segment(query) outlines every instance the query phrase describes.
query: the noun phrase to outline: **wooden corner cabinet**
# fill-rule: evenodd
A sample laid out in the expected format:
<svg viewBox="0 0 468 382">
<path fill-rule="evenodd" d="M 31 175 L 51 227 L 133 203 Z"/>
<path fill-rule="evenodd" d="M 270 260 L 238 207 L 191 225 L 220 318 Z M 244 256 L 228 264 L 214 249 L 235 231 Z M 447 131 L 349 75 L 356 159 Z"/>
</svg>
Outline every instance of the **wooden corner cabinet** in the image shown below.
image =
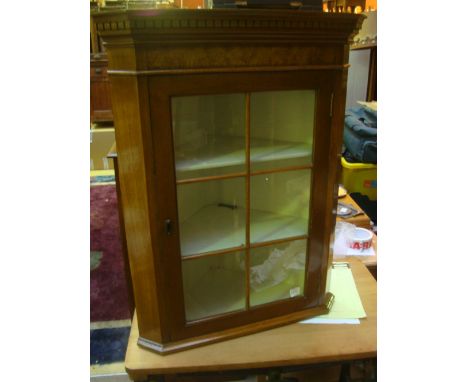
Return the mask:
<svg viewBox="0 0 468 382">
<path fill-rule="evenodd" d="M 165 354 L 270 328 L 327 312 L 334 296 L 328 292 L 327 275 L 331 266 L 331 237 L 334 231 L 337 184 L 344 114 L 349 47 L 363 20 L 363 16 L 351 14 L 332 14 L 295 10 L 220 9 L 215 10 L 135 10 L 104 12 L 95 15 L 96 27 L 107 51 L 119 164 L 119 173 L 125 228 L 141 345 Z"/>
</svg>

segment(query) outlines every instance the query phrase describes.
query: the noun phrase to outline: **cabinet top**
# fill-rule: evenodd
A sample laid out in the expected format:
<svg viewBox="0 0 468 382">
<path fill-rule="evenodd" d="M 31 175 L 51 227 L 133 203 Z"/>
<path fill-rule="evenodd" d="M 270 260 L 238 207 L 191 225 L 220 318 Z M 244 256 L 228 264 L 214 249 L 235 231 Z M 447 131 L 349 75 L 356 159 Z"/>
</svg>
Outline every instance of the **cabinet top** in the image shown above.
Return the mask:
<svg viewBox="0 0 468 382">
<path fill-rule="evenodd" d="M 108 42 L 121 37 L 139 38 L 144 37 L 163 41 L 168 38 L 173 42 L 180 41 L 188 42 L 203 39 L 204 42 L 223 42 L 248 40 L 248 42 L 307 42 L 345 44 L 349 43 L 359 30 L 365 17 L 361 15 L 342 13 L 327 13 L 311 11 L 293 10 L 251 9 L 206 9 L 200 10 L 178 9 L 149 9 L 144 10 L 126 10 L 104 11 L 91 15 L 95 21 L 97 32 Z"/>
</svg>

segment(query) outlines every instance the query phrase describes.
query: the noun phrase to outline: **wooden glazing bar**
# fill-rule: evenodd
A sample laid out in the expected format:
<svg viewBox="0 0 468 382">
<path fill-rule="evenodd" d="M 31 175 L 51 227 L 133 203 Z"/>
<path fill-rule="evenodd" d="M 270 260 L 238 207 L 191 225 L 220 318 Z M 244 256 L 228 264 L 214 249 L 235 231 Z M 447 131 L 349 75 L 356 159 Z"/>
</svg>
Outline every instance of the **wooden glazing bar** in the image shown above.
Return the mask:
<svg viewBox="0 0 468 382">
<path fill-rule="evenodd" d="M 254 248 L 263 247 L 276 244 L 280 244 L 293 241 L 307 239 L 309 235 L 299 235 L 301 236 L 296 236 L 257 243 L 250 243 L 244 246 L 245 245 L 218 250 L 182 256 L 183 261 L 198 259 L 204 257 L 220 255 L 233 252 L 240 251 L 246 251 L 246 266 L 250 259 L 250 253 L 249 248 Z M 250 234 L 249 239 L 250 241 Z"/>
<path fill-rule="evenodd" d="M 254 248 L 263 247 L 276 244 L 280 244 L 293 241 L 307 239 L 309 235 L 301 235 L 299 236 L 294 236 L 286 238 L 279 239 L 268 241 L 256 243 L 250 243 L 250 248 Z"/>
<path fill-rule="evenodd" d="M 241 310 L 229 311 L 231 312 L 222 313 L 206 317 L 205 317 L 190 321 L 187 321 L 186 325 L 188 326 L 193 325 L 197 325 L 201 323 L 210 321 L 210 320 L 222 318 L 226 317 L 232 317 L 233 314 L 245 312 L 246 309 L 239 309 Z"/>
<path fill-rule="evenodd" d="M 251 96 L 248 92 L 245 99 L 245 124 L 246 128 L 245 138 L 246 170 L 247 174 L 245 183 L 246 187 L 246 227 L 245 225 L 246 233 L 246 252 L 245 256 L 246 278 L 246 310 L 250 309 L 250 213 L 251 215 L 250 206 L 250 174 L 251 170 L 250 157 L 250 112 Z"/>
<path fill-rule="evenodd" d="M 188 184 L 192 183 L 209 181 L 216 180 L 230 179 L 232 178 L 243 177 L 247 175 L 247 173 L 245 172 L 238 172 L 240 173 L 235 173 L 220 175 L 195 178 L 193 178 L 185 179 L 176 181 L 177 185 L 182 184 Z"/>
<path fill-rule="evenodd" d="M 285 300 L 289 301 L 294 300 L 303 300 L 306 298 L 302 295 L 297 295 L 299 296 L 289 297 L 285 297 L 281 299 L 268 302 L 253 306 L 252 308 L 251 306 L 251 310 L 264 308 L 269 306 L 274 307 L 285 302 Z"/>
<path fill-rule="evenodd" d="M 309 169 L 313 168 L 313 164 L 307 164 L 309 165 L 294 166 L 272 169 L 250 172 L 250 164 L 247 172 L 241 172 L 222 175 L 211 176 L 195 178 L 190 178 L 177 181 L 177 184 L 187 184 L 215 180 L 219 180 L 235 178 L 240 177 L 245 177 L 249 175 L 253 176 L 265 174 L 286 172 L 291 171 Z M 250 147 L 249 149 L 249 156 L 250 154 Z"/>
<path fill-rule="evenodd" d="M 255 171 L 250 173 L 250 175 L 254 176 L 258 175 L 274 173 L 278 173 L 291 171 L 308 169 L 312 169 L 314 165 L 310 164 L 305 165 L 297 166 L 292 166 L 280 168 L 273 169 L 261 170 Z"/>
<path fill-rule="evenodd" d="M 232 317 L 233 315 L 244 312 L 246 310 L 237 310 L 218 314 L 190 321 L 187 321 L 186 326 L 195 325 L 215 319 Z M 304 300 L 305 296 L 300 295 L 299 296 L 291 297 L 265 303 L 248 308 L 253 311 L 254 310 L 261 309 L 267 307 L 276 307 L 282 304 L 286 301 L 297 300 Z"/>
<path fill-rule="evenodd" d="M 240 246 L 227 248 L 225 249 L 217 250 L 213 251 L 187 255 L 186 256 L 182 256 L 182 260 L 184 261 L 189 260 L 193 260 L 205 257 L 212 256 L 220 255 L 228 253 L 236 252 L 241 250 L 245 250 L 247 248 L 243 245 Z"/>
</svg>

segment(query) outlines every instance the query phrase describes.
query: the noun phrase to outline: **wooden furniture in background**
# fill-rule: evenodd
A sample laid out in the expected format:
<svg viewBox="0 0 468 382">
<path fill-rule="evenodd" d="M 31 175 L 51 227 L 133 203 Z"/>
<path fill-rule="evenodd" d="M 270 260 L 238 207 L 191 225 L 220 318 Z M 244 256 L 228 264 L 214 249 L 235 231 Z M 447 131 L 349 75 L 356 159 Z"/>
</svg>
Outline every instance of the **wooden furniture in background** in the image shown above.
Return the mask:
<svg viewBox="0 0 468 382">
<path fill-rule="evenodd" d="M 111 86 L 107 72 L 107 68 L 108 62 L 105 54 L 92 54 L 90 64 L 90 117 L 92 123 L 107 122 L 113 121 L 112 105 L 110 88 Z"/>
<path fill-rule="evenodd" d="M 155 0 L 103 0 L 100 6 L 98 2 L 90 2 L 90 50 L 91 54 L 96 54 L 105 53 L 105 47 L 103 46 L 102 41 L 97 30 L 94 15 L 104 12 L 114 11 L 121 9 L 159 9 L 176 8 L 176 3 L 181 1 L 179 0 L 171 1 Z M 189 0 L 191 5 L 198 3 L 198 0 Z M 197 6 L 192 7 L 197 9 Z"/>
<path fill-rule="evenodd" d="M 101 54 L 105 53 L 105 49 L 103 45 L 100 37 L 97 30 L 94 15 L 101 13 L 101 8 L 91 8 L 90 13 L 90 27 L 91 49 L 91 54 Z"/>
<path fill-rule="evenodd" d="M 362 12 L 366 9 L 366 0 L 332 0 L 330 1 L 326 1 L 326 8 L 328 12 L 342 12 L 355 13 L 355 11 Z"/>
<path fill-rule="evenodd" d="M 366 96 L 365 100 L 369 102 L 373 101 L 377 101 L 377 44 L 370 43 L 366 45 L 360 46 L 355 46 L 352 51 L 362 51 L 369 50 L 368 72 L 367 83 Z"/>
<path fill-rule="evenodd" d="M 327 275 L 332 261 L 329 250 L 330 237 L 334 230 L 337 185 L 344 111 L 349 43 L 364 19 L 360 15 L 294 11 L 258 10 L 159 10 L 102 12 L 94 16 L 98 33 L 105 42 L 108 56 L 119 158 L 118 169 L 126 235 L 138 322 L 139 344 L 165 354 L 279 326 L 327 311 L 331 297 L 328 292 Z M 254 266 L 266 264 L 278 250 L 284 254 L 279 258 L 284 262 L 292 255 L 303 256 L 303 264 L 285 272 L 288 277 L 277 284 L 268 285 L 259 291 L 254 286 Z M 289 287 L 290 275 L 297 277 Z M 205 217 L 194 218 L 202 210 Z"/>
<path fill-rule="evenodd" d="M 97 7 L 91 7 L 90 12 L 90 53 L 92 54 L 96 54 L 102 52 L 102 50 L 100 46 L 100 41 L 99 41 L 95 23 L 94 24 L 93 14 L 99 11 Z"/>
<path fill-rule="evenodd" d="M 96 24 L 95 20 L 93 16 L 97 14 L 111 10 L 122 9 L 127 9 L 128 5 L 128 0 L 105 0 L 99 3 L 95 2 L 90 2 L 90 25 L 91 47 L 91 54 L 100 54 L 105 53 L 105 49 L 103 45 L 100 37 L 96 28 Z"/>
<path fill-rule="evenodd" d="M 174 3 L 175 7 L 179 8 L 192 9 L 204 8 L 205 6 L 205 1 L 203 0 L 174 0 Z"/>
<path fill-rule="evenodd" d="M 356 101 L 377 101 L 377 11 L 364 12 L 366 18 L 360 31 L 354 38 L 350 53 L 350 61 L 351 67 L 349 73 L 347 97 L 346 108 L 357 106 Z"/>
<path fill-rule="evenodd" d="M 243 376 L 255 374 L 263 374 L 267 370 L 276 369 L 283 372 L 319 364 L 373 358 L 377 356 L 377 301 L 376 281 L 362 263 L 354 259 L 350 259 L 351 270 L 367 317 L 360 320 L 360 325 L 340 325 L 294 324 L 247 336 L 179 353 L 162 356 L 143 348 L 137 345 L 139 336 L 137 319 L 134 318 L 130 334 L 125 361 L 125 368 L 131 379 L 137 381 L 146 381 L 151 376 L 159 375 L 158 381 L 165 381 L 164 376 L 202 375 L 207 377 L 211 375 L 236 375 Z"/>
</svg>

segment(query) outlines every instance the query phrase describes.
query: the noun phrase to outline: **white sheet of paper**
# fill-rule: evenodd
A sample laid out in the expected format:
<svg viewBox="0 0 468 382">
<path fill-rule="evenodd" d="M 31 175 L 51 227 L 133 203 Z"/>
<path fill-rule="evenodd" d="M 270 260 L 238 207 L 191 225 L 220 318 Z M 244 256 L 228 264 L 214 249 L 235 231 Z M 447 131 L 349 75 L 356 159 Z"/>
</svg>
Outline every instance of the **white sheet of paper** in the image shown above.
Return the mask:
<svg viewBox="0 0 468 382">
<path fill-rule="evenodd" d="M 350 268 L 344 263 L 336 263 L 330 274 L 330 291 L 334 296 L 334 301 L 328 314 L 322 315 L 301 321 L 300 323 L 313 324 L 360 324 L 359 319 L 367 317 L 364 309 Z"/>
<path fill-rule="evenodd" d="M 344 319 L 325 318 L 323 317 L 312 317 L 314 318 L 307 319 L 300 322 L 300 323 L 305 324 L 360 324 L 360 320 L 358 318 Z"/>
</svg>

